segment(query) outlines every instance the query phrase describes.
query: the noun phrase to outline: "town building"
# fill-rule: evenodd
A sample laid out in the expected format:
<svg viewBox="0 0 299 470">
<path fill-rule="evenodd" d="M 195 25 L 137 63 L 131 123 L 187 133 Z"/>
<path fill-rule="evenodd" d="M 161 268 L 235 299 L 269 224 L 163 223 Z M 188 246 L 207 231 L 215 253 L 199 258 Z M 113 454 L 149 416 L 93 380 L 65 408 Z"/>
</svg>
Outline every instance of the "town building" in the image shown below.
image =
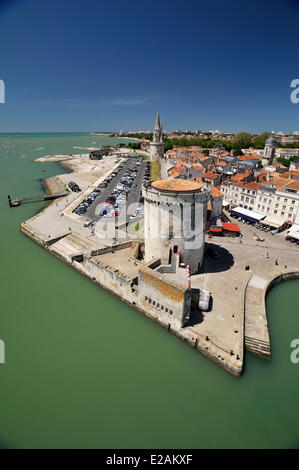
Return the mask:
<svg viewBox="0 0 299 470">
<path fill-rule="evenodd" d="M 241 181 L 233 181 L 229 180 L 221 184 L 221 191 L 224 195 L 225 200 L 233 207 L 240 206 L 250 210 L 254 210 L 257 192 L 259 185 L 258 183 L 251 181 L 244 181 L 244 175 Z"/>
<path fill-rule="evenodd" d="M 148 140 L 142 140 L 140 144 L 140 149 L 144 151 L 149 151 L 150 147 L 150 141 Z"/>
<path fill-rule="evenodd" d="M 287 159 L 293 156 L 298 156 L 299 158 L 299 148 L 276 148 L 275 155 L 276 159 L 279 158 L 285 158 Z"/>
<path fill-rule="evenodd" d="M 299 158 L 295 160 L 293 160 L 290 164 L 290 170 L 295 170 L 299 171 Z"/>
<path fill-rule="evenodd" d="M 254 181 L 245 181 L 244 178 L 239 181 L 230 180 L 224 182 L 221 186 L 221 190 L 224 195 L 225 200 L 229 202 L 231 208 L 239 207 L 265 215 L 276 219 L 276 223 L 279 227 L 285 223 L 293 223 L 299 208 L 299 173 L 296 171 L 276 175 L 273 173 L 266 173 L 267 177 L 258 178 Z"/>
</svg>

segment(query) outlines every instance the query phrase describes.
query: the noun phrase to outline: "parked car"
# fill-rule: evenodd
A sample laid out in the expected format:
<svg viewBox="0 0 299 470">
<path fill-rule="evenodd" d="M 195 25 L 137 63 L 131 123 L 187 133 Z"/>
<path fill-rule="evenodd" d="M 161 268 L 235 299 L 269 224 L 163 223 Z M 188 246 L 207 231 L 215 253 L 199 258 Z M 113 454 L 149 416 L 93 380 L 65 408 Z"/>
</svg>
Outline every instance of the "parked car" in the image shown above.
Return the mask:
<svg viewBox="0 0 299 470">
<path fill-rule="evenodd" d="M 200 292 L 198 305 L 201 310 L 207 311 L 209 307 L 210 301 L 210 292 L 205 290 L 204 290 L 200 291 Z"/>
</svg>

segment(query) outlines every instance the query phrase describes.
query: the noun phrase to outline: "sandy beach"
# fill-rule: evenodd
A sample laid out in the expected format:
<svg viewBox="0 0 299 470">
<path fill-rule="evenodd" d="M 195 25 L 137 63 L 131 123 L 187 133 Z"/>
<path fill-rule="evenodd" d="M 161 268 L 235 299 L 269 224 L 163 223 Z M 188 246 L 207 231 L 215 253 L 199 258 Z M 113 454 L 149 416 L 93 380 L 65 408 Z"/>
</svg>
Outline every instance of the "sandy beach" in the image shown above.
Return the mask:
<svg viewBox="0 0 299 470">
<path fill-rule="evenodd" d="M 70 181 L 75 181 L 79 186 L 84 191 L 89 185 L 93 183 L 106 173 L 110 168 L 116 164 L 120 157 L 112 155 L 101 160 L 92 160 L 89 158 L 89 154 L 66 155 L 56 155 L 46 156 L 35 159 L 38 162 L 54 162 L 58 163 L 65 168 L 69 170 L 69 172 L 61 174 L 51 178 L 45 178 L 43 182 L 48 192 L 52 194 L 65 191 Z"/>
</svg>

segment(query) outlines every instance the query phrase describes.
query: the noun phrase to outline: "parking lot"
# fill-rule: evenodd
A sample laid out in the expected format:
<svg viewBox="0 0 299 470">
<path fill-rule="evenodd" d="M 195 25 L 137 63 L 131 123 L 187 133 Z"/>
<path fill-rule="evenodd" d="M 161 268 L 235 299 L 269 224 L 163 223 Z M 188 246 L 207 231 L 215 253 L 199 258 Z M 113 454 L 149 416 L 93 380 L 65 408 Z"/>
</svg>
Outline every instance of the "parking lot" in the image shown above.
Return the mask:
<svg viewBox="0 0 299 470">
<path fill-rule="evenodd" d="M 143 156 L 127 156 L 124 161 L 120 163 L 116 170 L 103 181 L 74 211 L 77 215 L 86 215 L 91 220 L 96 221 L 103 217 L 108 220 L 113 220 L 121 214 L 121 211 L 127 209 L 127 220 L 134 220 L 143 215 L 143 208 L 141 191 L 142 183 L 149 180 L 150 176 L 150 162 L 145 161 Z"/>
</svg>

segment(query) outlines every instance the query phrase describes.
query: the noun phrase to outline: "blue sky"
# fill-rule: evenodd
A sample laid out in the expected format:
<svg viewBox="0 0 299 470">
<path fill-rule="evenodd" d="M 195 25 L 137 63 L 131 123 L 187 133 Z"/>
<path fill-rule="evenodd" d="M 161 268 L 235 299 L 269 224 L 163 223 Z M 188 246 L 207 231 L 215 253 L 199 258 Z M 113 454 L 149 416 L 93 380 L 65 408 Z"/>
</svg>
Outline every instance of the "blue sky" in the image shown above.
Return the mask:
<svg viewBox="0 0 299 470">
<path fill-rule="evenodd" d="M 4 80 L 6 88 L 6 103 L 0 105 L 0 131 L 54 131 L 139 130 L 152 128 L 155 114 L 158 109 L 165 129 L 193 129 L 260 132 L 265 130 L 290 131 L 299 129 L 299 106 L 290 102 L 290 81 L 299 77 L 299 42 L 298 38 L 299 2 L 294 0 L 234 0 L 218 1 L 184 0 L 138 0 L 53 0 L 48 2 L 33 0 L 8 1 L 0 2 L 0 79 Z"/>
</svg>

